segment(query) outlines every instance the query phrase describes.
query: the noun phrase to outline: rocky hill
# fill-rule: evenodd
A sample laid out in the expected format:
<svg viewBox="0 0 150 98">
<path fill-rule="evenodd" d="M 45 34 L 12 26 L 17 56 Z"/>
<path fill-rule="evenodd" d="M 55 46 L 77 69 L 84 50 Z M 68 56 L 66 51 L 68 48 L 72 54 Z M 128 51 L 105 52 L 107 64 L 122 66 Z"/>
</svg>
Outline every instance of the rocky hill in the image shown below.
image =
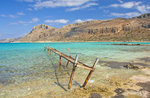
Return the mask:
<svg viewBox="0 0 150 98">
<path fill-rule="evenodd" d="M 144 14 L 136 17 L 134 18 L 147 18 L 148 19 L 149 18 L 150 20 L 150 13 L 146 13 L 148 14 Z"/>
<path fill-rule="evenodd" d="M 139 16 L 128 19 L 124 18 L 120 18 L 107 20 L 99 20 L 89 21 L 67 25 L 62 28 L 57 28 L 51 27 L 47 25 L 41 24 L 34 27 L 31 32 L 24 37 L 19 40 L 19 42 L 27 42 L 46 41 L 150 41 L 150 13 L 146 14 L 144 14 Z"/>
</svg>

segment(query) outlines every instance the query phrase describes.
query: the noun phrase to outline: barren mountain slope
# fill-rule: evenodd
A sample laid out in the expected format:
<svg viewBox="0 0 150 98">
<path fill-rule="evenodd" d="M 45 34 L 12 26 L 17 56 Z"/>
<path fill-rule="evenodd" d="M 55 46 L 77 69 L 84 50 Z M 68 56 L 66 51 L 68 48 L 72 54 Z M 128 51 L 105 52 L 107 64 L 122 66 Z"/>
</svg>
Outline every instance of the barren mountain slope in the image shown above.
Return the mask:
<svg viewBox="0 0 150 98">
<path fill-rule="evenodd" d="M 149 41 L 150 39 L 150 13 L 146 14 L 129 19 L 121 18 L 106 20 L 101 20 L 87 21 L 82 23 L 78 23 L 67 25 L 62 28 L 54 28 L 43 24 L 35 26 L 32 31 L 19 41 L 60 41 Z"/>
</svg>

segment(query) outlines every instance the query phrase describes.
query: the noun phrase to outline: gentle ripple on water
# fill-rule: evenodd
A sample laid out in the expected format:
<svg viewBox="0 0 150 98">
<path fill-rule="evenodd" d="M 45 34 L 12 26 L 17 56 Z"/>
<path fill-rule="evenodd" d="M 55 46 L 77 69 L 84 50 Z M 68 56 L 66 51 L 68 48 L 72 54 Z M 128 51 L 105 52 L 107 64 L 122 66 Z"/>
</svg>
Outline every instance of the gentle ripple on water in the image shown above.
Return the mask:
<svg viewBox="0 0 150 98">
<path fill-rule="evenodd" d="M 150 50 L 150 46 L 131 46 L 107 45 L 105 44 L 119 43 L 121 42 L 84 42 L 86 43 L 80 42 L 59 42 L 57 43 L 46 43 L 48 44 L 40 43 L 12 43 L 0 44 L 0 84 L 4 85 L 20 83 L 24 81 L 27 81 L 39 79 L 56 79 L 57 74 L 59 78 L 60 77 L 64 74 L 64 78 L 67 74 L 67 78 L 68 77 L 67 73 L 59 73 L 58 69 L 58 56 L 56 55 L 51 56 L 47 53 L 49 52 L 44 51 L 44 46 L 48 46 L 55 48 L 60 51 L 64 53 L 73 57 L 75 57 L 76 54 L 79 55 L 79 60 L 91 66 L 97 57 L 98 59 L 99 57 L 100 61 L 113 61 L 120 62 L 129 61 L 129 62 L 140 58 L 149 57 Z M 64 67 L 66 63 L 66 61 L 63 60 Z M 69 74 L 71 70 L 71 66 L 68 70 Z M 70 48 L 70 51 L 67 51 L 67 48 Z M 141 43 L 144 44 L 150 44 L 150 43 Z M 67 69 L 63 69 L 61 70 L 65 70 Z"/>
</svg>

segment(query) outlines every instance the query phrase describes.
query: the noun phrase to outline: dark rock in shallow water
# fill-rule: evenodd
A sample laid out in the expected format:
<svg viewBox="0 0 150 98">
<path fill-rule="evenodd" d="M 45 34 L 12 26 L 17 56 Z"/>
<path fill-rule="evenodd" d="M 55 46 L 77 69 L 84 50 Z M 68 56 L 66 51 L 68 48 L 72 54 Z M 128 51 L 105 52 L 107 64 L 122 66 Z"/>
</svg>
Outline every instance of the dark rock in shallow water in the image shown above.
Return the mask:
<svg viewBox="0 0 150 98">
<path fill-rule="evenodd" d="M 150 82 L 145 82 L 147 83 L 137 83 L 137 85 L 143 87 L 143 89 L 140 89 L 144 91 L 145 90 L 149 92 L 147 96 L 147 98 L 150 98 Z"/>
<path fill-rule="evenodd" d="M 150 82 L 145 82 L 147 83 L 137 83 L 137 85 L 143 87 L 144 90 L 146 90 L 150 92 Z"/>
<path fill-rule="evenodd" d="M 139 69 L 139 67 L 134 65 L 130 63 L 124 66 L 124 67 L 128 69 Z"/>
<path fill-rule="evenodd" d="M 117 95 L 113 97 L 111 98 L 125 98 L 125 96 L 121 95 Z"/>
<path fill-rule="evenodd" d="M 118 89 L 114 90 L 117 94 L 123 94 L 121 93 L 126 92 L 121 88 L 116 88 Z"/>
<path fill-rule="evenodd" d="M 130 69 L 138 69 L 146 67 L 150 67 L 149 66 L 148 64 L 140 63 L 135 63 L 133 64 L 128 62 L 124 62 L 110 61 L 102 61 L 98 63 L 102 66 L 105 66 L 117 69 L 125 68 Z"/>
<path fill-rule="evenodd" d="M 136 65 L 140 65 L 142 67 L 149 67 L 149 65 L 148 64 L 140 63 L 133 63 Z"/>
<path fill-rule="evenodd" d="M 112 97 L 113 98 L 126 98 L 121 94 L 125 92 L 126 91 L 121 88 L 118 88 L 113 91 L 116 92 L 118 94 Z"/>
<path fill-rule="evenodd" d="M 10 78 L 1 78 L 0 76 L 0 84 L 5 85 L 9 85 L 7 84 L 15 83 L 13 82 L 15 81 Z"/>
<path fill-rule="evenodd" d="M 105 67 L 105 65 L 109 67 L 119 69 L 123 67 L 125 65 L 129 63 L 125 62 L 121 62 L 109 61 L 102 61 L 101 60 L 100 65 L 104 65 Z M 106 65 L 103 64 L 104 62 L 105 64 Z"/>
<path fill-rule="evenodd" d="M 102 96 L 100 94 L 96 93 L 91 93 L 90 96 L 90 98 L 102 98 Z"/>
</svg>

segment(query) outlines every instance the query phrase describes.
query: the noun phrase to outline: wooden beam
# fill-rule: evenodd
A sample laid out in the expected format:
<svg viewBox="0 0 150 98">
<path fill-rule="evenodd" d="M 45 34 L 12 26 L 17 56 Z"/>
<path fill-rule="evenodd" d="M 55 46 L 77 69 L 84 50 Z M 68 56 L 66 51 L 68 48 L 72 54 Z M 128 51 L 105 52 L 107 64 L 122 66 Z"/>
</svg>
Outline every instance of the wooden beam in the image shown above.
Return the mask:
<svg viewBox="0 0 150 98">
<path fill-rule="evenodd" d="M 59 66 L 61 66 L 61 55 L 59 61 Z"/>
<path fill-rule="evenodd" d="M 66 66 L 67 68 L 68 66 L 70 61 L 68 59 Z M 70 56 L 69 56 L 70 58 L 72 57 Z"/>
<path fill-rule="evenodd" d="M 69 61 L 68 59 L 66 66 L 67 67 L 68 67 Z"/>
<path fill-rule="evenodd" d="M 94 69 L 90 71 L 82 87 L 85 87 L 89 80 L 91 76 L 94 71 L 95 68 L 94 68 L 98 62 L 99 60 L 100 59 L 96 59 L 95 63 L 94 63 L 92 68 Z"/>
<path fill-rule="evenodd" d="M 73 77 L 75 72 L 76 66 L 77 68 L 78 55 L 76 55 L 75 60 L 72 71 L 69 82 L 68 87 L 68 89 L 70 89 L 72 84 Z"/>
<path fill-rule="evenodd" d="M 48 48 L 51 50 L 55 53 L 59 55 L 61 55 L 61 57 L 62 57 L 67 60 L 68 60 L 72 63 L 74 63 L 74 61 L 75 59 L 64 54 L 55 49 L 51 48 Z M 88 70 L 92 70 L 92 67 L 90 67 L 86 65 L 81 62 L 76 62 L 78 63 L 77 66 L 80 67 L 81 67 Z"/>
<path fill-rule="evenodd" d="M 57 48 L 53 49 L 56 50 L 56 49 Z M 55 53 L 54 51 L 55 55 L 57 54 Z"/>
<path fill-rule="evenodd" d="M 61 65 L 61 57 L 62 57 L 67 60 L 66 68 L 68 66 L 69 62 L 73 63 L 73 67 L 69 82 L 68 87 L 70 90 L 72 83 L 72 82 L 76 68 L 77 67 L 82 67 L 82 68 L 90 70 L 90 71 L 87 77 L 86 78 L 86 79 L 82 87 L 85 87 L 89 80 L 91 76 L 95 69 L 96 64 L 98 63 L 99 59 L 96 59 L 96 60 L 93 65 L 94 66 L 90 67 L 86 65 L 81 62 L 78 61 L 78 56 L 76 55 L 75 59 L 70 56 L 66 55 L 59 51 L 55 49 L 47 47 L 44 48 L 51 50 L 50 51 L 50 55 L 52 51 L 53 53 L 54 51 L 54 53 L 59 55 L 60 56 L 59 61 L 59 68 Z"/>
<path fill-rule="evenodd" d="M 51 54 L 51 49 L 50 51 L 50 56 Z"/>
</svg>

